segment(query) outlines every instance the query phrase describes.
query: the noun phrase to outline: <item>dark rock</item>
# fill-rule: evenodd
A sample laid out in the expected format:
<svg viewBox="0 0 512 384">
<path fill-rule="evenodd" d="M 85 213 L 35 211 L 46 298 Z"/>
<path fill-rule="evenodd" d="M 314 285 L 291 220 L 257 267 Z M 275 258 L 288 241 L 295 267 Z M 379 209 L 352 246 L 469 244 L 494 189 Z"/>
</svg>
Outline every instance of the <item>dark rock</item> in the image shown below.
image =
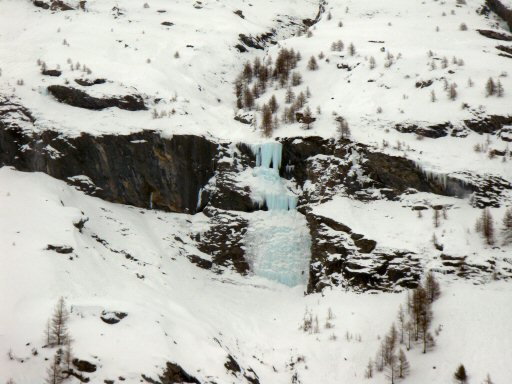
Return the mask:
<svg viewBox="0 0 512 384">
<path fill-rule="evenodd" d="M 239 34 L 239 40 L 246 46 L 250 48 L 258 49 L 263 50 L 264 46 L 260 43 L 258 39 L 251 36 L 248 36 L 244 34 Z"/>
<path fill-rule="evenodd" d="M 231 156 L 228 146 L 219 146 L 219 151 L 215 176 L 204 190 L 209 195 L 201 200 L 205 207 L 207 205 L 223 210 L 229 210 L 249 212 L 259 209 L 258 205 L 252 200 L 250 190 L 248 186 L 241 186 L 237 178 L 240 171 L 239 166 L 245 168 L 250 165 L 251 159 L 254 155 L 252 153 L 244 152 L 245 148 Z M 232 156 L 238 156 L 233 159 Z"/>
<path fill-rule="evenodd" d="M 6 103 L 2 104 L 0 99 L 0 106 L 6 106 L 0 110 L 0 165 L 8 165 L 22 171 L 44 172 L 55 178 L 67 181 L 72 177 L 81 175 L 90 179 L 95 187 L 89 189 L 90 193 L 108 201 L 148 208 L 151 200 L 153 208 L 175 212 L 194 213 L 198 211 L 199 192 L 214 174 L 218 146 L 202 137 L 189 135 L 174 135 L 171 139 L 162 138 L 158 133 L 147 131 L 126 135 L 93 136 L 86 134 L 72 138 L 63 137 L 58 132 L 46 131 L 38 133 L 30 132 L 29 125 L 33 123 L 33 119 L 29 112 L 17 105 Z M 58 156 L 46 150 L 49 145 L 59 152 Z"/>
<path fill-rule="evenodd" d="M 235 375 L 237 374 L 235 373 L 240 373 L 241 371 L 240 365 L 237 362 L 231 355 L 228 355 L 228 358 L 225 364 L 224 365 L 226 369 L 230 371 Z"/>
<path fill-rule="evenodd" d="M 239 16 L 240 18 L 245 19 L 245 15 L 244 17 L 242 10 L 237 10 L 233 12 L 235 14 Z"/>
<path fill-rule="evenodd" d="M 90 373 L 95 372 L 97 368 L 96 365 L 85 360 L 75 359 L 72 360 L 73 365 L 80 371 Z"/>
<path fill-rule="evenodd" d="M 373 252 L 376 247 L 377 243 L 376 241 L 368 239 L 363 238 L 358 240 L 354 240 L 354 244 L 359 248 L 359 252 L 364 253 L 369 253 Z"/>
<path fill-rule="evenodd" d="M 165 21 L 160 24 L 166 26 L 167 26 L 169 27 L 174 25 L 174 23 L 167 21 Z"/>
<path fill-rule="evenodd" d="M 320 292 L 326 287 L 333 286 L 341 286 L 359 291 L 376 290 L 394 290 L 397 286 L 410 288 L 417 286 L 422 270 L 421 265 L 418 259 L 408 252 L 383 253 L 375 251 L 376 242 L 362 238 L 357 234 L 352 233 L 351 229 L 335 220 L 311 213 L 308 209 L 301 210 L 306 216 L 312 237 L 310 271 L 307 293 Z M 371 252 L 371 256 L 365 254 L 366 251 Z"/>
<path fill-rule="evenodd" d="M 43 75 L 48 76 L 57 77 L 61 76 L 62 72 L 62 71 L 54 69 L 46 69 L 41 72 L 42 74 Z"/>
<path fill-rule="evenodd" d="M 454 127 L 450 122 L 443 123 L 429 126 L 422 127 L 415 124 L 408 125 L 398 124 L 395 125 L 395 129 L 400 132 L 405 133 L 413 133 L 417 134 L 421 136 L 432 138 L 437 138 L 444 137 L 448 135 L 448 131 Z"/>
<path fill-rule="evenodd" d="M 69 246 L 61 246 L 48 244 L 46 249 L 49 250 L 51 250 L 61 254 L 69 254 L 73 252 L 73 248 Z"/>
<path fill-rule="evenodd" d="M 320 0 L 319 7 L 316 17 L 313 19 L 307 18 L 302 20 L 302 22 L 306 27 L 310 27 L 314 25 L 319 22 L 322 15 L 325 11 L 325 2 Z"/>
<path fill-rule="evenodd" d="M 97 98 L 89 95 L 83 91 L 75 88 L 59 85 L 52 85 L 48 87 L 48 91 L 60 102 L 76 107 L 93 110 L 101 110 L 107 108 L 116 107 L 125 110 L 134 111 L 147 110 L 143 100 L 139 95 L 126 95 L 121 97 Z"/>
<path fill-rule="evenodd" d="M 247 47 L 262 50 L 264 49 L 266 45 L 270 43 L 275 44 L 275 32 L 270 32 L 264 33 L 255 37 L 251 36 L 248 36 L 244 34 L 239 34 L 239 39 L 241 43 Z"/>
<path fill-rule="evenodd" d="M 248 52 L 247 48 L 244 46 L 240 44 L 236 44 L 238 45 L 235 45 L 235 48 L 241 53 Z"/>
<path fill-rule="evenodd" d="M 78 84 L 82 86 L 91 86 L 101 84 L 107 83 L 105 79 L 96 79 L 92 80 L 84 79 L 75 79 L 74 81 Z"/>
<path fill-rule="evenodd" d="M 305 115 L 303 113 L 297 112 L 295 113 L 296 121 L 300 123 L 307 124 L 307 125 L 311 124 L 315 121 L 317 119 L 311 116 Z"/>
<path fill-rule="evenodd" d="M 196 255 L 187 255 L 187 257 L 189 260 L 191 262 L 196 265 L 200 268 L 209 270 L 212 269 L 213 265 L 212 261 L 207 260 L 200 257 Z"/>
<path fill-rule="evenodd" d="M 502 45 L 498 45 L 497 47 L 496 45 L 496 49 L 497 49 L 504 52 L 509 54 L 512 55 L 512 47 Z"/>
<path fill-rule="evenodd" d="M 497 40 L 508 41 L 512 41 L 512 36 L 507 34 L 502 33 L 490 30 L 486 30 L 478 29 L 477 31 L 482 35 L 489 38 Z"/>
<path fill-rule="evenodd" d="M 87 383 L 91 380 L 89 378 L 80 373 L 75 371 L 74 369 L 70 368 L 69 370 L 65 370 L 62 372 L 66 375 L 72 376 L 79 380 L 82 383 Z"/>
<path fill-rule="evenodd" d="M 452 180 L 457 180 L 461 186 L 465 188 L 466 195 L 472 194 L 470 198 L 470 202 L 474 208 L 478 208 L 493 207 L 497 208 L 508 201 L 508 193 L 512 188 L 512 184 L 501 177 L 488 174 L 482 175 L 465 172 L 458 172 L 450 174 Z"/>
<path fill-rule="evenodd" d="M 201 384 L 198 379 L 192 376 L 185 371 L 182 367 L 175 363 L 167 362 L 166 368 L 161 376 L 159 376 L 159 381 L 150 381 L 146 379 L 146 381 L 155 384 L 176 384 L 180 383 Z"/>
<path fill-rule="evenodd" d="M 499 0 L 485 0 L 485 4 L 489 9 L 495 13 L 507 23 L 510 30 L 511 32 L 512 30 L 512 10 L 510 9 L 506 6 Z"/>
<path fill-rule="evenodd" d="M 228 268 L 232 268 L 242 275 L 248 274 L 250 268 L 245 256 L 245 250 L 244 237 L 248 228 L 248 221 L 234 212 L 223 211 L 212 208 L 207 208 L 202 212 L 210 218 L 210 228 L 197 239 L 194 233 L 191 235 L 192 239 L 197 241 L 197 246 L 200 251 L 212 256 L 213 265 Z"/>
<path fill-rule="evenodd" d="M 128 314 L 124 312 L 106 311 L 102 311 L 100 318 L 102 321 L 106 323 L 111 325 L 119 323 L 121 320 L 125 318 Z"/>
<path fill-rule="evenodd" d="M 497 132 L 507 125 L 512 125 L 512 116 L 507 116 L 492 115 L 476 120 L 465 120 L 464 122 L 467 127 L 472 130 L 480 134 L 492 134 Z"/>
<path fill-rule="evenodd" d="M 431 80 L 425 81 L 419 81 L 415 83 L 416 88 L 425 88 L 431 86 L 433 84 L 433 80 L 429 79 Z"/>
<path fill-rule="evenodd" d="M 73 225 L 78 229 L 81 234 L 83 229 L 85 225 L 85 223 L 90 219 L 87 217 L 83 217 L 78 220 L 80 221 L 74 222 L 73 221 Z"/>
<path fill-rule="evenodd" d="M 45 9 L 49 9 L 51 5 L 43 1 L 39 0 L 34 0 L 33 3 L 36 7 L 39 7 Z"/>
<path fill-rule="evenodd" d="M 75 9 L 72 7 L 60 0 L 53 0 L 50 7 L 52 11 L 58 10 L 62 11 L 66 11 L 73 10 Z"/>
</svg>

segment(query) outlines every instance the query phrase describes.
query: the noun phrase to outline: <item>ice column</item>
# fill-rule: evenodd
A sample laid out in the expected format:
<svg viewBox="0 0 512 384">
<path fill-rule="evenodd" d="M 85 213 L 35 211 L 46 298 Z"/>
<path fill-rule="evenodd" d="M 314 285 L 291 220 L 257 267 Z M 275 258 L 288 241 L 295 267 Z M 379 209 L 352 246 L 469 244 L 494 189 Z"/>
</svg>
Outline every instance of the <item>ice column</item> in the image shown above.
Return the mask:
<svg viewBox="0 0 512 384">
<path fill-rule="evenodd" d="M 289 286 L 294 286 L 307 283 L 309 272 L 310 251 L 311 241 L 309 231 L 305 217 L 296 211 L 297 198 L 287 187 L 288 181 L 280 177 L 279 172 L 282 160 L 282 144 L 274 141 L 250 146 L 256 158 L 256 166 L 253 171 L 253 181 L 251 187 L 253 198 L 261 205 L 266 204 L 268 211 L 260 211 L 252 213 L 246 240 L 248 257 L 251 263 L 252 270 L 255 274 Z"/>
<path fill-rule="evenodd" d="M 256 157 L 256 167 L 253 171 L 253 175 L 256 179 L 252 189 L 255 200 L 262 206 L 266 203 L 268 210 L 295 210 L 297 203 L 297 197 L 286 188 L 285 180 L 279 176 L 279 170 L 281 166 L 282 156 L 282 144 L 278 142 L 274 141 L 261 144 L 252 145 L 251 148 Z"/>
</svg>

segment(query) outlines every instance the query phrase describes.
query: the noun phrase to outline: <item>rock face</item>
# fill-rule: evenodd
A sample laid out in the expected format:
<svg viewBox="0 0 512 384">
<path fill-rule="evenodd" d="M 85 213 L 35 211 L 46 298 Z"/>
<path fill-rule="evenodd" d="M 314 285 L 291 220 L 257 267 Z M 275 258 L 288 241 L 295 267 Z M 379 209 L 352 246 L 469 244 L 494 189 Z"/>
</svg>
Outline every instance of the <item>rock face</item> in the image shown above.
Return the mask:
<svg viewBox="0 0 512 384">
<path fill-rule="evenodd" d="M 159 378 L 161 384 L 187 383 L 200 384 L 199 380 L 189 374 L 180 366 L 174 363 L 168 362 L 166 368 L 163 373 Z"/>
<path fill-rule="evenodd" d="M 59 85 L 52 85 L 48 87 L 49 93 L 53 95 L 59 102 L 67 104 L 71 106 L 76 107 L 93 110 L 100 110 L 113 107 L 130 111 L 148 110 L 143 101 L 139 95 L 127 95 L 119 97 L 97 98 L 89 95 L 85 92 L 75 88 Z"/>
<path fill-rule="evenodd" d="M 165 138 L 156 132 L 143 131 L 127 135 L 117 135 L 65 137 L 54 131 L 36 132 L 34 116 L 22 106 L 0 96 L 0 165 L 10 165 L 22 171 L 39 171 L 72 184 L 87 193 L 112 202 L 181 213 L 204 212 L 207 229 L 190 235 L 198 250 L 211 256 L 205 259 L 200 255 L 183 255 L 200 267 L 220 273 L 228 267 L 245 276 L 250 270 L 244 242 L 249 228 L 250 212 L 267 207 L 255 204 L 251 197 L 250 185 L 247 181 L 255 164 L 255 157 L 250 147 L 244 144 L 216 143 L 199 136 L 181 135 Z M 373 240 L 354 232 L 342 223 L 314 214 L 314 206 L 340 195 L 363 201 L 380 199 L 397 200 L 403 195 L 420 191 L 449 196 L 473 196 L 471 202 L 475 207 L 500 206 L 505 200 L 512 185 L 504 179 L 490 175 L 478 175 L 461 172 L 445 175 L 437 175 L 424 171 L 410 160 L 377 152 L 370 147 L 345 140 L 324 139 L 320 137 L 282 139 L 282 162 L 280 176 L 289 180 L 302 192 L 298 202 L 298 210 L 306 217 L 312 240 L 308 292 L 317 292 L 328 286 L 341 286 L 359 290 L 377 289 L 384 290 L 414 286 L 421 273 L 421 266 L 416 256 L 407 251 L 383 249 Z M 76 225 L 79 231 L 87 220 L 84 216 Z M 53 251 L 64 253 L 73 251 L 50 246 Z M 502 127 L 507 121 L 498 118 L 496 127 Z"/>
<path fill-rule="evenodd" d="M 250 267 L 245 257 L 245 253 L 244 238 L 248 228 L 248 221 L 235 212 L 219 210 L 214 208 L 207 208 L 203 211 L 210 219 L 210 227 L 206 232 L 201 235 L 191 236 L 197 242 L 199 250 L 211 256 L 213 265 L 223 267 L 232 268 L 242 275 L 248 274 Z"/>
<path fill-rule="evenodd" d="M 54 131 L 45 131 L 39 134 L 25 133 L 18 127 L 9 127 L 0 121 L 0 164 L 13 166 L 22 171 L 35 171 L 44 172 L 55 178 L 64 180 L 81 188 L 86 192 L 112 202 L 147 208 L 151 207 L 173 212 L 192 213 L 198 212 L 199 192 L 214 174 L 217 145 L 199 136 L 177 135 L 169 139 L 162 138 L 158 133 L 146 131 L 124 136 L 119 135 L 93 136 L 85 134 L 75 138 L 64 138 Z"/>
<path fill-rule="evenodd" d="M 330 286 L 341 286 L 359 291 L 376 290 L 391 291 L 398 287 L 404 287 L 411 288 L 417 286 L 422 273 L 422 267 L 418 258 L 413 253 L 396 251 L 392 252 L 375 251 L 377 243 L 370 239 L 366 239 L 363 235 L 355 233 L 348 227 L 334 220 L 313 213 L 308 210 L 304 211 L 311 231 L 312 243 L 311 249 L 312 257 L 310 264 L 310 275 L 307 289 L 308 293 L 319 292 L 323 289 Z"/>
<path fill-rule="evenodd" d="M 301 199 L 301 203 L 314 203 L 327 201 L 336 194 L 343 193 L 360 200 L 369 200 L 377 198 L 396 199 L 400 194 L 412 190 L 447 195 L 451 195 L 451 191 L 447 190 L 434 179 L 430 179 L 418 168 L 414 162 L 404 158 L 371 151 L 367 146 L 353 143 L 347 140 L 338 141 L 323 139 L 319 137 L 309 137 L 305 138 L 292 138 L 283 140 L 283 165 L 282 176 L 294 179 L 299 186 L 304 186 L 308 180 L 308 187 L 304 189 L 304 195 Z"/>
</svg>

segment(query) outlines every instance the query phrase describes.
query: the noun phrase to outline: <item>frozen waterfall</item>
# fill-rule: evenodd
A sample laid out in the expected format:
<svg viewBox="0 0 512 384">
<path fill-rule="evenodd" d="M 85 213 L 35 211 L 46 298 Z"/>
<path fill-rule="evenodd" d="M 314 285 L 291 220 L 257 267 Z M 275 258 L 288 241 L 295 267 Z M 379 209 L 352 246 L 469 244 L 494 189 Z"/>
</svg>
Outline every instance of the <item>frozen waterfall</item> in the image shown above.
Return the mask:
<svg viewBox="0 0 512 384">
<path fill-rule="evenodd" d="M 279 172 L 282 161 L 282 144 L 274 141 L 250 146 L 256 158 L 256 165 L 252 173 L 253 179 L 251 183 L 252 196 L 262 207 L 265 203 L 269 211 L 259 211 L 252 214 L 246 239 L 247 251 L 251 264 L 252 270 L 255 274 L 289 286 L 294 286 L 307 283 L 309 271 L 310 252 L 311 238 L 305 217 L 296 211 L 297 196 L 290 191 L 291 183 L 280 177 Z"/>
<path fill-rule="evenodd" d="M 252 171 L 255 178 L 252 189 L 253 193 L 253 197 L 262 208 L 265 203 L 269 211 L 278 210 L 295 210 L 297 203 L 297 198 L 294 194 L 290 192 L 286 186 L 285 180 L 280 177 L 279 170 L 281 166 L 282 156 L 282 144 L 277 141 L 260 144 L 252 145 L 251 148 L 256 157 L 256 168 Z"/>
</svg>

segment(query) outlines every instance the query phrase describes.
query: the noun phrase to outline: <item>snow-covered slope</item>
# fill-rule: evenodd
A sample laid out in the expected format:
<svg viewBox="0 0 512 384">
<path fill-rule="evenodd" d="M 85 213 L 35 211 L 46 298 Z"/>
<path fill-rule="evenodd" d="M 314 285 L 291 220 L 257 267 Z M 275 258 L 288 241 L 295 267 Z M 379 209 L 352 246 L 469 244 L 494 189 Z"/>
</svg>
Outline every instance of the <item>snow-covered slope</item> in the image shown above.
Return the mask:
<svg viewBox="0 0 512 384">
<path fill-rule="evenodd" d="M 140 382 L 141 374 L 156 378 L 168 361 L 175 362 L 202 382 L 233 383 L 247 382 L 242 375 L 254 370 L 261 383 L 290 383 L 295 373 L 301 383 L 334 383 L 344 380 L 354 383 L 366 383 L 364 372 L 367 361 L 375 356 L 381 338 L 395 320 L 398 309 L 406 294 L 363 295 L 337 290 L 304 297 L 301 286 L 291 288 L 256 277 L 245 278 L 229 272 L 221 277 L 193 266 L 184 256 L 197 251 L 175 239 L 184 238 L 192 225 L 200 225 L 201 215 L 188 216 L 144 210 L 112 204 L 87 196 L 43 174 L 21 173 L 4 167 L 0 172 L 1 241 L 3 245 L 1 290 L 2 298 L 0 379 L 4 382 L 11 377 L 20 384 L 39 382 L 45 377 L 48 361 L 56 350 L 43 347 L 46 322 L 58 297 L 64 294 L 71 309 L 70 326 L 75 357 L 97 364 L 97 371 L 87 375 L 94 384 L 123 377 L 127 383 Z M 497 282 L 483 286 L 474 286 L 469 281 L 442 282 L 443 295 L 434 306 L 434 328 L 442 327 L 434 351 L 424 356 L 418 347 L 408 353 L 412 373 L 406 383 L 447 383 L 458 364 L 464 363 L 474 382 L 480 382 L 488 371 L 497 383 L 507 382 L 512 373 L 507 363 L 510 347 L 510 284 Z M 320 332 L 311 334 L 299 330 L 307 311 L 318 317 Z M 100 318 L 103 311 L 125 312 L 127 316 L 115 325 L 105 324 Z M 236 376 L 224 367 L 230 354 L 244 371 Z M 47 249 L 48 245 L 73 247 L 71 254 L 61 254 Z M 84 217 L 89 218 L 81 232 L 72 224 Z M 333 313 L 332 328 L 324 329 L 330 307 Z M 379 374 L 372 382 L 386 383 L 385 374 Z M 10 349 L 15 360 L 8 360 L 7 353 Z"/>
<path fill-rule="evenodd" d="M 502 244 L 501 221 L 511 204 L 512 81 L 509 76 L 512 45 L 506 23 L 483 6 L 484 0 L 340 0 L 176 1 L 100 0 L 67 1 L 73 10 L 45 9 L 50 1 L 0 0 L 0 205 L 0 381 L 25 384 L 43 381 L 57 348 L 45 347 L 44 330 L 58 298 L 64 296 L 71 310 L 69 323 L 74 357 L 96 365 L 96 371 L 82 374 L 93 383 L 180 383 L 160 377 L 170 361 L 201 383 L 389 383 L 384 371 L 366 379 L 365 370 L 408 296 L 407 283 L 415 284 L 424 270 L 432 269 L 441 283 L 442 296 L 432 306 L 436 346 L 425 355 L 417 345 L 407 352 L 412 371 L 403 383 L 428 384 L 450 382 L 459 363 L 465 365 L 472 383 L 481 383 L 488 372 L 497 384 L 511 381 L 512 246 Z M 237 109 L 234 85 L 246 62 L 274 62 L 283 47 L 301 53 L 296 68 L 303 80 L 292 92 L 311 92 L 306 102 L 315 120 L 307 130 L 304 123 L 282 121 L 287 89 L 272 81 L 251 108 Z M 7 166 L 14 164 L 28 170 L 41 170 L 76 185 L 79 179 L 96 189 L 94 177 L 103 178 L 101 188 L 116 190 L 102 196 L 113 201 L 129 201 L 123 193 L 138 188 L 136 207 L 99 200 L 43 173 L 22 173 Z M 496 242 L 488 246 L 474 225 L 487 206 L 496 226 Z M 277 100 L 276 123 L 268 137 L 263 138 L 261 108 L 274 94 Z M 184 134 L 198 135 L 205 153 L 182 153 L 193 140 L 171 141 Z M 349 124 L 352 141 L 339 139 L 336 118 L 342 116 Z M 353 282 L 355 274 L 374 274 L 385 283 L 380 285 Z M 172 203 L 182 184 L 193 198 L 179 206 Z M 486 95 L 488 78 L 503 86 L 503 95 Z M 154 175 L 176 187 L 163 199 Z M 187 179 L 202 171 L 209 176 L 197 189 Z M 49 85 L 76 89 L 58 100 Z M 301 330 L 309 316 L 318 324 L 318 332 Z M 124 108 L 98 106 L 106 101 L 125 101 Z M 136 132 L 142 136 L 124 141 L 111 138 Z M 317 59 L 318 70 L 307 69 L 311 55 Z M 256 160 L 267 150 L 268 165 Z M 505 40 L 486 38 L 490 31 Z M 90 108 L 72 106 L 85 100 Z M 121 320 L 110 325 L 103 318 Z M 152 172 L 140 172 L 145 163 Z M 155 207 L 180 213 L 146 209 Z M 115 145 L 119 151 L 106 154 Z"/>
</svg>

